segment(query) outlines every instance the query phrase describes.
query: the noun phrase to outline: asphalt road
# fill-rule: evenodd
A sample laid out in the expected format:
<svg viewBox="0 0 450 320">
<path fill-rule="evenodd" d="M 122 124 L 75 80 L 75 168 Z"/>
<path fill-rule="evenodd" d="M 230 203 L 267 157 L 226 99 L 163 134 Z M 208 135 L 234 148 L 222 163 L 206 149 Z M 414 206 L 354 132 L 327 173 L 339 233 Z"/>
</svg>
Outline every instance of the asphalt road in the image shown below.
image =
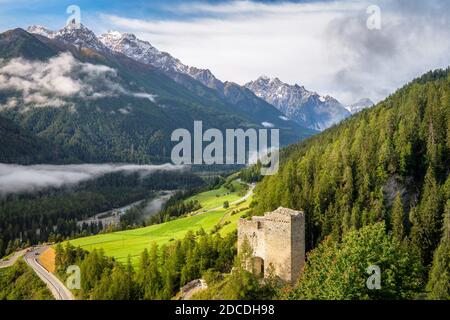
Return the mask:
<svg viewBox="0 0 450 320">
<path fill-rule="evenodd" d="M 24 261 L 32 268 L 42 281 L 44 281 L 56 300 L 75 300 L 72 293 L 70 291 L 56 276 L 49 272 L 39 263 L 38 259 L 41 254 L 49 248 L 48 246 L 41 246 L 37 247 L 30 248 L 30 251 L 25 253 L 24 257 Z"/>
<path fill-rule="evenodd" d="M 201 279 L 196 279 L 198 280 L 194 280 L 187 284 L 181 289 L 181 293 L 180 300 L 192 300 L 190 299 L 194 296 L 193 295 L 203 290 L 208 288 L 207 284 L 206 284 L 205 280 Z"/>
<path fill-rule="evenodd" d="M 20 251 L 18 251 L 13 254 L 9 259 L 4 260 L 0 260 L 0 269 L 10 267 L 15 264 L 16 261 L 26 253 L 26 249 Z"/>
</svg>

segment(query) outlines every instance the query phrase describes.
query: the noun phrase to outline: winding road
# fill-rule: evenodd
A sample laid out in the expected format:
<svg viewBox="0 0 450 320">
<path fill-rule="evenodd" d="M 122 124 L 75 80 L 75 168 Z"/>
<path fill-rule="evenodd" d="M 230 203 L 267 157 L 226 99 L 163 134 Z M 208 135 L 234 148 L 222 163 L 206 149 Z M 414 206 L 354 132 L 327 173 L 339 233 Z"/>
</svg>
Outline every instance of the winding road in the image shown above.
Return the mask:
<svg viewBox="0 0 450 320">
<path fill-rule="evenodd" d="M 75 299 L 71 291 L 65 286 L 63 282 L 52 273 L 46 270 L 40 263 L 38 259 L 43 252 L 50 248 L 49 246 L 35 246 L 14 253 L 8 260 L 0 260 L 0 269 L 10 267 L 20 258 L 23 257 L 28 266 L 30 266 L 37 275 L 47 286 L 56 300 L 75 300 Z M 198 280 L 198 283 L 183 294 L 182 299 L 188 299 L 196 292 L 200 291 L 206 287 L 204 281 Z M 232 205 L 237 204 L 248 199 L 253 193 L 256 184 L 249 184 L 249 190 L 245 196 L 229 204 Z M 203 213 L 223 209 L 221 207 L 211 209 L 201 213 Z"/>
<path fill-rule="evenodd" d="M 30 250 L 24 254 L 24 260 L 34 271 L 42 281 L 44 281 L 56 300 L 75 300 L 73 295 L 69 289 L 53 274 L 45 269 L 38 261 L 40 255 L 50 247 L 48 246 L 40 246 L 28 249 Z"/>
<path fill-rule="evenodd" d="M 56 300 L 75 300 L 73 295 L 69 289 L 53 274 L 45 269 L 39 262 L 39 258 L 41 254 L 51 247 L 48 246 L 35 246 L 15 252 L 9 259 L 5 260 L 0 260 L 0 269 L 10 267 L 14 265 L 19 258 L 23 257 L 27 265 L 33 269 L 36 274 L 47 286 Z"/>
</svg>

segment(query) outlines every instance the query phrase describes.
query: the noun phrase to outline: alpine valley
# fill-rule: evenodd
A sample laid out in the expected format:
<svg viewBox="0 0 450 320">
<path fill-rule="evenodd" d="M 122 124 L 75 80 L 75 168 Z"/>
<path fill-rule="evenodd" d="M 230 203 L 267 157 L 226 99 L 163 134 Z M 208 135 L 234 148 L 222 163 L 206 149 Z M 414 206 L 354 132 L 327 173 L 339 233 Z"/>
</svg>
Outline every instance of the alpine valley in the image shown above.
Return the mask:
<svg viewBox="0 0 450 320">
<path fill-rule="evenodd" d="M 19 29 L 8 31 L 0 35 L 0 114 L 2 121 L 2 131 L 14 138 L 9 140 L 8 148 L 2 151 L 0 162 L 33 163 L 45 158 L 54 162 L 107 162 L 160 163 L 169 161 L 171 146 L 170 135 L 177 128 L 192 129 L 195 120 L 202 120 L 205 128 L 258 128 L 275 127 L 280 129 L 280 143 L 284 145 L 301 140 L 317 132 L 288 120 L 275 107 L 254 95 L 250 90 L 233 83 L 223 83 L 213 77 L 210 72 L 187 67 L 166 53 L 160 52 L 147 43 L 136 39 L 133 35 L 112 33 L 98 37 L 83 25 L 69 25 L 56 33 L 41 27 L 29 27 L 29 32 Z M 39 143 L 52 147 L 50 154 L 45 150 L 36 151 L 26 145 Z"/>
<path fill-rule="evenodd" d="M 0 34 L 0 300 L 56 299 L 65 300 L 381 300 L 450 300 L 450 68 L 436 69 L 409 81 L 376 104 L 366 97 L 346 106 L 334 98 L 266 75 L 244 85 L 218 79 L 210 70 L 189 66 L 132 34 L 112 31 L 98 36 L 84 25 L 73 22 L 57 32 L 41 26 L 10 30 Z M 186 129 L 194 135 L 194 144 L 203 142 L 197 129 L 280 129 L 279 163 L 256 162 L 244 167 L 212 165 L 187 166 L 171 164 L 172 134 L 176 129 Z M 184 304 L 173 310 L 176 315 L 211 316 L 215 309 Z M 273 304 L 230 306 L 225 312 L 260 312 L 273 315 Z M 277 168 L 273 175 L 262 175 L 269 163 Z M 231 2 L 230 6 L 240 4 L 239 11 L 253 2 Z M 260 3 L 257 8 L 273 8 Z"/>
</svg>

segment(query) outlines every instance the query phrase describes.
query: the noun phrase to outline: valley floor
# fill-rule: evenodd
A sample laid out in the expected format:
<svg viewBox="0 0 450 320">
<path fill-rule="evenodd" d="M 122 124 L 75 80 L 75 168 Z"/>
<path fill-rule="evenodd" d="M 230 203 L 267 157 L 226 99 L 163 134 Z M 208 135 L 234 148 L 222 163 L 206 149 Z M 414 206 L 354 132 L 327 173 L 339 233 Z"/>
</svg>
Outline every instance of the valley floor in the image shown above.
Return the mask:
<svg viewBox="0 0 450 320">
<path fill-rule="evenodd" d="M 242 196 L 243 186 L 236 182 L 236 187 L 234 192 L 230 192 L 226 189 L 222 188 L 198 194 L 187 200 L 198 200 L 203 208 L 184 217 L 164 223 L 137 229 L 98 235 L 72 240 L 69 242 L 74 246 L 90 251 L 97 249 L 103 249 L 106 256 L 110 256 L 121 262 L 126 262 L 129 255 L 134 265 L 136 264 L 139 257 L 145 248 L 149 249 L 155 243 L 160 246 L 182 238 L 190 231 L 195 232 L 202 229 L 208 232 L 219 225 L 221 225 L 220 233 L 224 235 L 237 229 L 237 222 L 248 210 L 252 197 L 254 186 L 250 186 L 246 194 Z M 225 201 L 229 201 L 229 207 L 225 209 L 223 205 Z"/>
</svg>

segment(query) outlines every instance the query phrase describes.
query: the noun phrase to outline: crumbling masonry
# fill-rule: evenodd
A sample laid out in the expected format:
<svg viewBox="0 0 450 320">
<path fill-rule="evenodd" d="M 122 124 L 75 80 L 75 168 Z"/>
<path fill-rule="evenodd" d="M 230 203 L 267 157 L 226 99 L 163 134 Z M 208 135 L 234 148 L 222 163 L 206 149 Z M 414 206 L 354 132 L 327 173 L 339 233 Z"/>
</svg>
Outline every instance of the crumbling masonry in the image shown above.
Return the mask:
<svg viewBox="0 0 450 320">
<path fill-rule="evenodd" d="M 253 251 L 253 269 L 256 274 L 262 276 L 267 276 L 270 266 L 273 266 L 274 274 L 287 282 L 294 283 L 298 280 L 305 261 L 305 217 L 303 212 L 281 207 L 274 211 L 266 213 L 264 216 L 255 216 L 250 220 L 240 219 L 238 227 L 238 248 L 240 249 L 246 237 Z"/>
</svg>

